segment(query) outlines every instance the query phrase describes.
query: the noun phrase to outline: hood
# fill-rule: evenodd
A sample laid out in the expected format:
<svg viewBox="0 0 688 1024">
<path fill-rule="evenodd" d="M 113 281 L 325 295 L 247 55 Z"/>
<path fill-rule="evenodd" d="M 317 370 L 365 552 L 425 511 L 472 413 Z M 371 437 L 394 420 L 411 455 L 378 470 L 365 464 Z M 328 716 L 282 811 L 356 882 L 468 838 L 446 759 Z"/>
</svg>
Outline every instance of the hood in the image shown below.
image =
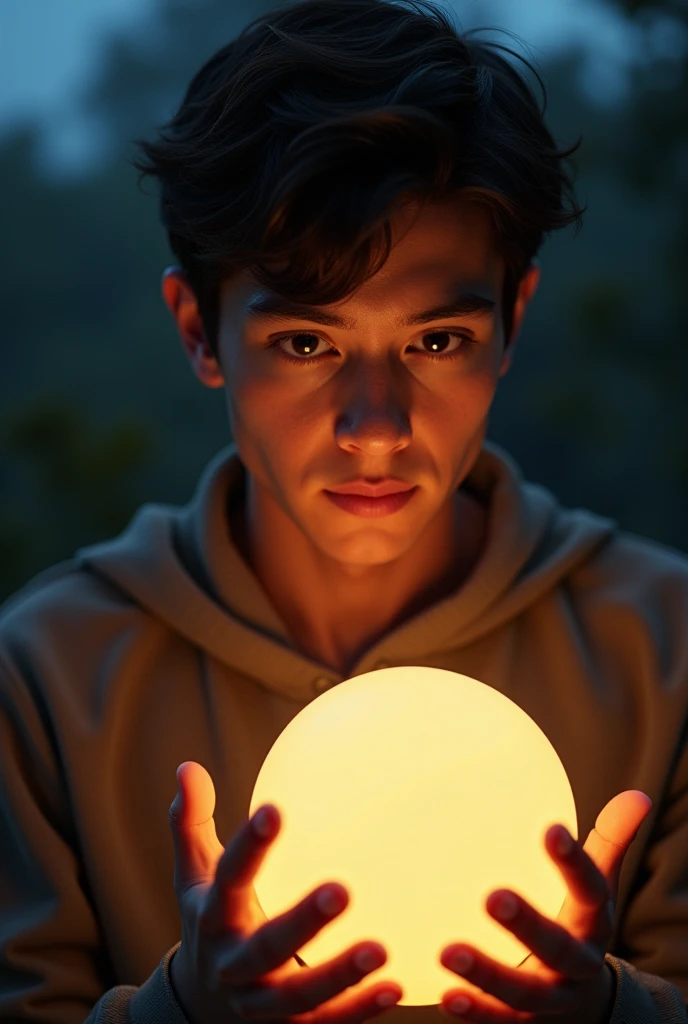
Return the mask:
<svg viewBox="0 0 688 1024">
<path fill-rule="evenodd" d="M 249 566 L 242 560 L 229 531 L 227 510 L 243 493 L 246 473 L 233 443 L 219 451 L 204 469 L 191 500 L 184 507 L 150 503 L 141 506 L 126 529 L 113 539 L 77 550 L 77 565 L 106 579 L 133 602 L 230 668 L 258 679 L 262 684 L 298 699 L 311 698 L 314 671 L 338 682 L 335 672 L 294 649 L 286 629 Z M 464 486 L 483 503 L 488 515 L 487 540 L 481 557 L 462 587 L 387 633 L 363 657 L 350 675 L 370 670 L 381 659 L 396 663 L 420 664 L 434 653 L 468 644 L 500 626 L 543 597 L 610 540 L 617 528 L 614 522 L 583 509 L 564 509 L 546 488 L 524 481 L 519 468 L 509 455 L 496 444 L 486 441 Z"/>
</svg>

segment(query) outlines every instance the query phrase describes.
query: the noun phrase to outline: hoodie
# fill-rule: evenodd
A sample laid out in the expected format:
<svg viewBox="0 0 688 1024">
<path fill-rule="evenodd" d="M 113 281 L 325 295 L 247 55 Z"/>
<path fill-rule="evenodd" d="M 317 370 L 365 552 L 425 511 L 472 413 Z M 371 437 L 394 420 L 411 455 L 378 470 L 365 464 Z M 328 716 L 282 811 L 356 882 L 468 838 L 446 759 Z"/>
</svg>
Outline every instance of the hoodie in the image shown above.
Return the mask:
<svg viewBox="0 0 688 1024">
<path fill-rule="evenodd" d="M 169 964 L 181 941 L 181 920 L 173 887 L 174 857 L 168 818 L 179 763 L 195 759 L 207 769 L 216 785 L 216 833 L 225 843 L 246 818 L 257 774 L 271 746 L 293 717 L 320 693 L 344 681 L 334 671 L 300 652 L 231 538 L 228 523 L 231 504 L 242 500 L 246 472 L 233 444 L 210 460 L 188 505 L 144 504 L 119 537 L 87 547 L 33 579 L 0 607 L 0 1020 L 73 1024 L 188 1024 L 170 983 Z M 487 441 L 464 485 L 487 511 L 487 540 L 470 576 L 456 590 L 383 635 L 360 657 L 350 676 L 391 665 L 421 665 L 448 669 L 477 678 L 517 703 L 540 727 L 557 751 L 573 788 L 582 842 L 605 803 L 622 790 L 639 789 L 651 796 L 653 807 L 625 858 L 620 878 L 614 938 L 606 958 L 616 978 L 612 1024 L 685 1024 L 688 995 L 688 752 L 685 745 L 688 696 L 688 560 L 677 552 L 619 530 L 613 522 L 584 510 L 563 508 L 547 489 L 526 481 L 508 453 Z M 395 1007 L 379 1017 L 387 1024 L 440 1024 L 444 1019 L 437 1006 Z"/>
</svg>

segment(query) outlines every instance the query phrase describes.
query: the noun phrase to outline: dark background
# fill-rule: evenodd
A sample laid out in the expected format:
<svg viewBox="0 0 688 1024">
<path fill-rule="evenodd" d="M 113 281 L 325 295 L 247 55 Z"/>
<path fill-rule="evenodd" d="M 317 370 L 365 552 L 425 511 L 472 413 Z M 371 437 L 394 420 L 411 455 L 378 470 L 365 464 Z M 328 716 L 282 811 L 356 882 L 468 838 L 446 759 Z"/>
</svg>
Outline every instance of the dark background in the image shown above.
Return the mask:
<svg viewBox="0 0 688 1024">
<path fill-rule="evenodd" d="M 112 34 L 98 61 L 97 75 L 79 101 L 99 138 L 100 156 L 79 173 L 55 175 L 41 155 L 41 126 L 30 120 L 0 134 L 0 602 L 40 570 L 72 554 L 77 547 L 119 534 L 142 502 L 186 503 L 207 460 L 230 439 L 223 393 L 204 388 L 193 376 L 159 293 L 160 271 L 171 261 L 150 186 L 147 195 L 137 188 L 130 139 L 149 132 L 172 112 L 193 72 L 247 20 L 271 6 L 268 0 L 160 0 L 146 30 Z M 558 141 L 567 145 L 584 135 L 576 161 L 578 198 L 589 204 L 582 233 L 559 232 L 542 249 L 543 282 L 527 317 L 513 370 L 502 383 L 494 406 L 489 435 L 513 454 L 528 478 L 548 486 L 565 504 L 585 507 L 617 519 L 623 527 L 684 550 L 688 549 L 688 219 L 688 45 L 687 0 L 604 0 L 628 19 L 640 44 L 623 98 L 611 98 L 601 77 L 599 88 L 581 85 L 586 43 L 535 56 L 549 93 L 547 120 Z"/>
</svg>

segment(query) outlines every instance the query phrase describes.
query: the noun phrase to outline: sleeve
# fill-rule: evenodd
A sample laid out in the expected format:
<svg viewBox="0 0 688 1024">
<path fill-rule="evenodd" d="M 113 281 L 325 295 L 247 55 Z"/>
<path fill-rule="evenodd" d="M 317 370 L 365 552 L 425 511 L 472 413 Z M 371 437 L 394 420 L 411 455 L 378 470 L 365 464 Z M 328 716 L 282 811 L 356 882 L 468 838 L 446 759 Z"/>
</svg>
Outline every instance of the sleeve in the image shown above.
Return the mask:
<svg viewBox="0 0 688 1024">
<path fill-rule="evenodd" d="M 169 963 L 179 944 L 168 951 L 143 986 L 118 985 L 99 932 L 96 916 L 80 882 L 79 860 L 55 746 L 50 742 L 51 725 L 39 697 L 32 693 L 30 680 L 24 680 L 0 657 L 0 1021 L 69 1024 L 188 1024 L 170 983 Z"/>
<path fill-rule="evenodd" d="M 169 964 L 180 942 L 165 953 L 156 969 L 141 987 L 121 985 L 116 986 L 105 993 L 94 1007 L 84 1024 L 189 1024 L 176 998 L 170 981 Z"/>
<path fill-rule="evenodd" d="M 686 1024 L 688 995 L 688 746 L 684 727 L 682 743 L 648 843 L 647 851 L 636 874 L 611 952 L 606 958 L 616 977 L 616 993 L 610 1024 Z"/>
<path fill-rule="evenodd" d="M 608 954 L 605 959 L 611 967 L 616 977 L 616 995 L 609 1024 L 685 1024 L 688 1020 L 687 1010 L 682 994 L 675 986 L 659 977 L 640 971 L 631 964 L 621 959 Z"/>
</svg>

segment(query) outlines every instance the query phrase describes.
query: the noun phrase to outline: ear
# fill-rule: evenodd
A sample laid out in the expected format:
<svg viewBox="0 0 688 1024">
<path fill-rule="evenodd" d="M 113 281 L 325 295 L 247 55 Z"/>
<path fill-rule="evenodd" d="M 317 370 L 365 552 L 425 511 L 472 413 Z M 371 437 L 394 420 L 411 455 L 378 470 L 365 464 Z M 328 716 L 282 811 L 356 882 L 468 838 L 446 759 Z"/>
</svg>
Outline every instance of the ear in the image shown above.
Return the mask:
<svg viewBox="0 0 688 1024">
<path fill-rule="evenodd" d="M 161 287 L 163 298 L 175 321 L 186 354 L 194 373 L 203 384 L 211 389 L 224 386 L 224 378 L 220 367 L 207 342 L 195 292 L 191 286 L 185 273 L 180 267 L 170 266 L 163 273 Z"/>
<path fill-rule="evenodd" d="M 517 297 L 515 302 L 511 335 L 506 344 L 499 375 L 501 377 L 507 373 L 512 362 L 517 339 L 520 333 L 526 310 L 538 287 L 541 274 L 541 267 L 539 261 L 534 259 L 521 279 L 518 288 Z"/>
</svg>

